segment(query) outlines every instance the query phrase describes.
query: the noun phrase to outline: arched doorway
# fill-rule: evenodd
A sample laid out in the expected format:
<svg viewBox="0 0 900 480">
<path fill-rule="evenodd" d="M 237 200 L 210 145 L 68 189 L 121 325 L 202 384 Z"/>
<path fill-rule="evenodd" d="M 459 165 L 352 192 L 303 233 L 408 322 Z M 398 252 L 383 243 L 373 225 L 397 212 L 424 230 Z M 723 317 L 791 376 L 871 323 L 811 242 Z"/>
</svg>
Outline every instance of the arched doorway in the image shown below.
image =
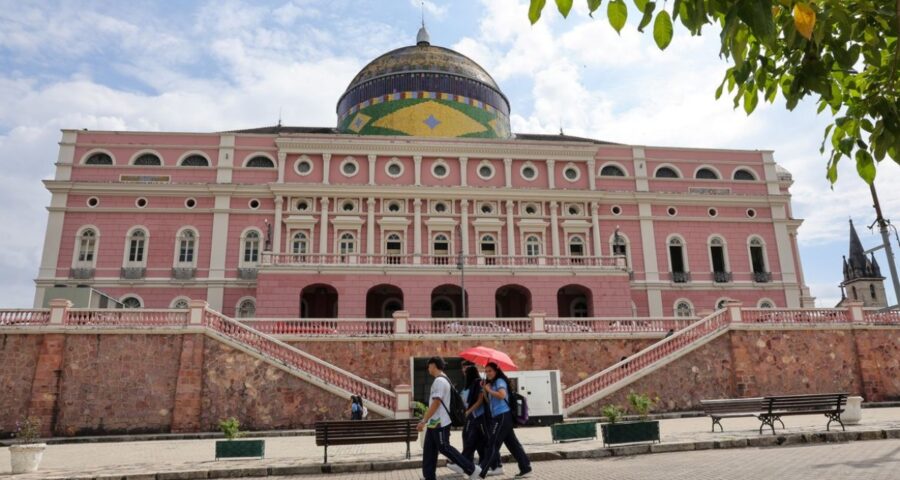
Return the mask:
<svg viewBox="0 0 900 480">
<path fill-rule="evenodd" d="M 366 296 L 366 318 L 392 318 L 394 312 L 403 309 L 403 293 L 401 289 L 393 285 L 385 284 L 380 284 L 369 289 Z"/>
<path fill-rule="evenodd" d="M 577 318 L 594 317 L 592 295 L 591 290 L 581 285 L 571 284 L 558 289 L 557 296 L 558 315 L 561 317 L 575 317 Z"/>
<path fill-rule="evenodd" d="M 457 318 L 463 316 L 462 299 L 462 289 L 457 285 L 445 284 L 432 289 L 431 300 L 431 316 L 434 318 Z M 468 294 L 466 294 L 466 314 L 468 314 Z"/>
<path fill-rule="evenodd" d="M 300 314 L 301 318 L 337 318 L 338 314 L 338 291 L 333 287 L 326 284 L 314 284 L 306 287 L 301 291 L 300 300 Z"/>
<path fill-rule="evenodd" d="M 529 290 L 523 286 L 511 284 L 503 286 L 497 289 L 495 295 L 495 313 L 497 318 L 520 318 L 527 317 L 531 310 L 531 295 Z"/>
</svg>

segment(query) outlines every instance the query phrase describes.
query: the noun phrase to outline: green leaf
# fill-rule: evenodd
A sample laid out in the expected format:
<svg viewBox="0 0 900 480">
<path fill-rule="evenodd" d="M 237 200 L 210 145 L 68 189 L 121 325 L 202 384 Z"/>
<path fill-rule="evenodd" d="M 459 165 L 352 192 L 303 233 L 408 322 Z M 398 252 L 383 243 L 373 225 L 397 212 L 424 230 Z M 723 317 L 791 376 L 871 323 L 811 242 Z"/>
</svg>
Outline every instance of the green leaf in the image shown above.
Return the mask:
<svg viewBox="0 0 900 480">
<path fill-rule="evenodd" d="M 573 0 L 555 0 L 559 11 L 561 15 L 565 18 L 569 13 L 573 5 Z"/>
<path fill-rule="evenodd" d="M 649 2 L 644 2 L 644 8 L 642 6 L 643 16 L 638 27 L 639 32 L 643 33 L 645 27 L 649 24 L 653 17 L 653 13 L 655 9 L 655 2 Z"/>
<path fill-rule="evenodd" d="M 532 25 L 536 23 L 540 19 L 542 11 L 546 3 L 546 0 L 531 0 L 530 3 L 528 14 L 529 19 Z"/>
<path fill-rule="evenodd" d="M 590 14 L 594 12 L 601 6 L 602 0 L 589 0 L 587 1 Z"/>
<path fill-rule="evenodd" d="M 832 157 L 827 170 L 826 177 L 832 185 L 836 183 L 838 176 L 837 166 L 840 157 L 836 155 Z"/>
<path fill-rule="evenodd" d="M 607 14 L 610 25 L 618 32 L 623 28 L 627 20 L 628 9 L 623 0 L 614 0 L 609 3 Z"/>
<path fill-rule="evenodd" d="M 876 174 L 876 168 L 872 158 L 868 151 L 864 150 L 857 150 L 856 155 L 855 155 L 857 171 L 861 178 L 866 181 L 866 183 L 870 184 L 874 181 Z"/>
<path fill-rule="evenodd" d="M 653 36 L 658 47 L 663 50 L 670 44 L 673 36 L 673 26 L 671 18 L 669 14 L 665 9 L 656 16 L 654 23 Z"/>
<path fill-rule="evenodd" d="M 749 26 L 753 34 L 763 43 L 770 46 L 774 41 L 775 37 L 775 26 L 772 11 L 772 5 L 770 0 L 754 0 L 752 1 L 742 1 L 738 3 L 737 10 L 737 14 L 740 19 Z"/>
<path fill-rule="evenodd" d="M 754 87 L 753 89 L 746 91 L 743 98 L 744 102 L 744 110 L 748 115 L 752 113 L 755 109 L 758 103 L 758 92 Z"/>
<path fill-rule="evenodd" d="M 639 11 L 643 12 L 644 11 L 649 0 L 633 0 L 635 5 Z"/>
</svg>

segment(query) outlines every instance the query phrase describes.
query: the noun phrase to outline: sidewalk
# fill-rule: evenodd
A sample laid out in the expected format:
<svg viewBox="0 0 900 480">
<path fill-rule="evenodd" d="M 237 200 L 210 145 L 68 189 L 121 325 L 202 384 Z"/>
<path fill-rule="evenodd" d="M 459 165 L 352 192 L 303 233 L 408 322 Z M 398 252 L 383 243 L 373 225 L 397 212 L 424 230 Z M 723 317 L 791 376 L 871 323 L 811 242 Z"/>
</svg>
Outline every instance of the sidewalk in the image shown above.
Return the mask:
<svg viewBox="0 0 900 480">
<path fill-rule="evenodd" d="M 261 460 L 214 460 L 214 440 L 168 440 L 137 442 L 63 444 L 48 446 L 39 473 L 10 477 L 21 480 L 76 478 L 175 479 L 265 476 L 322 472 L 322 447 L 316 447 L 314 437 L 306 436 L 266 437 L 266 458 Z M 723 419 L 724 432 L 710 433 L 711 420 L 707 417 L 684 418 L 661 420 L 662 443 L 651 446 L 646 444 L 606 449 L 600 439 L 553 444 L 548 427 L 518 428 L 517 433 L 527 452 L 537 460 L 596 457 L 670 451 L 766 446 L 812 442 L 900 438 L 900 408 L 877 408 L 863 410 L 863 420 L 859 425 L 847 427 L 848 435 L 841 434 L 840 425 L 832 424 L 831 434 L 824 436 L 826 419 L 822 415 L 789 417 L 784 418 L 786 429 L 777 429 L 777 435 L 758 433 L 759 422 L 752 418 Z M 405 462 L 405 445 L 400 443 L 374 445 L 329 447 L 329 457 L 333 471 L 388 470 L 402 468 L 414 468 L 422 455 L 418 444 L 412 444 L 412 462 Z M 0 448 L 0 475 L 9 475 L 9 448 Z M 459 432 L 454 432 L 452 441 L 455 446 L 462 447 Z"/>
</svg>

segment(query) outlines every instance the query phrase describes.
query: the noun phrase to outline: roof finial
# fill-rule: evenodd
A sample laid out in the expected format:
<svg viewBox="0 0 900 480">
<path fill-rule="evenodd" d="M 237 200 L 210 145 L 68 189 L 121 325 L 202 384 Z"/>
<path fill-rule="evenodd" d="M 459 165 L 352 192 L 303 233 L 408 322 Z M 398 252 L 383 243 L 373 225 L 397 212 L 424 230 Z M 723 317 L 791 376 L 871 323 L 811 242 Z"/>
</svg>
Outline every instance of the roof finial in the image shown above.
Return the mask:
<svg viewBox="0 0 900 480">
<path fill-rule="evenodd" d="M 424 0 L 423 0 L 420 2 L 421 10 L 421 27 L 424 28 L 425 28 L 424 14 Z"/>
<path fill-rule="evenodd" d="M 421 3 L 422 14 L 421 12 L 421 25 L 422 25 L 417 34 L 416 41 L 417 46 L 426 46 L 430 45 L 430 37 L 427 31 L 425 26 L 424 15 L 424 0 Z"/>
</svg>

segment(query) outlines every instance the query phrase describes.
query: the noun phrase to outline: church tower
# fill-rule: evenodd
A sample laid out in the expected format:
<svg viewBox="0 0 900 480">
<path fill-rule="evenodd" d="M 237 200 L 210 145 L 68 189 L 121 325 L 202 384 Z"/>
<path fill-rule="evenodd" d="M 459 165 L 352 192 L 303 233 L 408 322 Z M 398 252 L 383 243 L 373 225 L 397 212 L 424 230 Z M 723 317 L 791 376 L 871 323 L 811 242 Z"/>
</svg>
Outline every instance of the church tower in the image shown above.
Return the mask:
<svg viewBox="0 0 900 480">
<path fill-rule="evenodd" d="M 845 256 L 843 260 L 843 281 L 840 285 L 842 289 L 842 299 L 839 305 L 843 304 L 847 301 L 862 301 L 865 307 L 875 307 L 882 308 L 887 307 L 887 300 L 884 285 L 884 278 L 881 274 L 879 266 L 873 254 L 867 258 L 852 221 L 850 219 L 850 241 L 849 256 Z"/>
</svg>

